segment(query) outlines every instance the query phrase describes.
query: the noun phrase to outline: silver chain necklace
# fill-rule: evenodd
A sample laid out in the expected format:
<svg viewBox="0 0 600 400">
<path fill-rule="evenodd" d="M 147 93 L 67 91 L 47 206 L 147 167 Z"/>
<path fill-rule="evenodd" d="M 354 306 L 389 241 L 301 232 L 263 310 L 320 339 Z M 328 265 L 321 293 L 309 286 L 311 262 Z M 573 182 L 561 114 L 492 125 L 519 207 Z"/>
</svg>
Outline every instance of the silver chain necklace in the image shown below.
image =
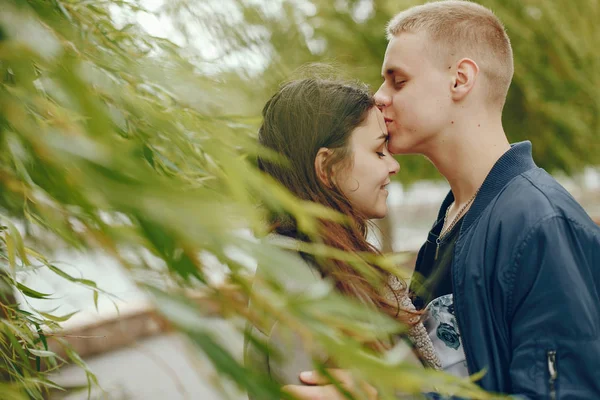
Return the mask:
<svg viewBox="0 0 600 400">
<path fill-rule="evenodd" d="M 434 260 L 437 260 L 438 258 L 440 246 L 444 237 L 450 232 L 451 232 L 454 227 L 459 220 L 466 208 L 473 202 L 477 195 L 481 187 L 480 187 L 469 200 L 460 210 L 449 226 L 445 229 L 446 224 L 448 216 L 451 206 L 448 206 L 444 218 L 442 229 L 439 236 L 436 240 L 436 250 Z"/>
</svg>

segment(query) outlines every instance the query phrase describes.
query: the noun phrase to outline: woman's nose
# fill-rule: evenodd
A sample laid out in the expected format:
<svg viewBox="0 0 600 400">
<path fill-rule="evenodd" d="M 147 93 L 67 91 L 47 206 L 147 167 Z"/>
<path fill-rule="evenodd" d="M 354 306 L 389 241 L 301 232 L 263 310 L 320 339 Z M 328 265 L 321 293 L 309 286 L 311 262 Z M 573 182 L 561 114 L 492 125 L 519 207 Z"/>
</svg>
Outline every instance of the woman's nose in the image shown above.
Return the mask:
<svg viewBox="0 0 600 400">
<path fill-rule="evenodd" d="M 397 160 L 391 156 L 389 156 L 388 159 L 392 161 L 390 161 L 389 171 L 390 175 L 393 175 L 399 172 L 400 168 L 400 166 Z"/>
</svg>

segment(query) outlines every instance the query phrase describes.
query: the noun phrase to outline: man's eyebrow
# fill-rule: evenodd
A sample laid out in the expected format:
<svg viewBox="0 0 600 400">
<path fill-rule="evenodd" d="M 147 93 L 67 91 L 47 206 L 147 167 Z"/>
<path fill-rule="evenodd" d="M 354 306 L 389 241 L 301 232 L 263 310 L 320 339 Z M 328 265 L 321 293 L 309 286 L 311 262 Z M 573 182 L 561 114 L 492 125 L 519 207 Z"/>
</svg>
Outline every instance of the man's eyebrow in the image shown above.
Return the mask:
<svg viewBox="0 0 600 400">
<path fill-rule="evenodd" d="M 396 74 L 401 74 L 406 75 L 405 71 L 402 68 L 398 67 L 390 67 L 385 70 L 385 74 L 381 76 L 384 78 L 387 76 L 392 76 Z"/>
</svg>

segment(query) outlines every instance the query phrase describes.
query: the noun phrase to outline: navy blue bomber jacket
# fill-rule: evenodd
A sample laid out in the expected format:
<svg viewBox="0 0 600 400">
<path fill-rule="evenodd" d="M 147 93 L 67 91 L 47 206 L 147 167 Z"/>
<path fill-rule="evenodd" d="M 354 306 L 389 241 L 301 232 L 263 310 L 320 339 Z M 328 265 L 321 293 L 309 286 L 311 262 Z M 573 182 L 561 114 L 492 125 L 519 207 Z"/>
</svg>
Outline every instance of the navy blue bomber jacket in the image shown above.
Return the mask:
<svg viewBox="0 0 600 400">
<path fill-rule="evenodd" d="M 543 169 L 537 167 L 532 159 L 530 141 L 516 144 L 500 158 L 489 173 L 462 224 L 451 268 L 454 292 L 454 305 L 469 372 L 487 371 L 479 383 L 484 389 L 498 393 L 512 394 L 529 399 L 600 399 L 600 229 L 565 189 Z M 438 232 L 432 231 L 419 253 L 417 264 L 432 262 Z M 443 217 L 453 198 L 451 191 L 444 201 L 439 212 L 438 220 Z"/>
</svg>

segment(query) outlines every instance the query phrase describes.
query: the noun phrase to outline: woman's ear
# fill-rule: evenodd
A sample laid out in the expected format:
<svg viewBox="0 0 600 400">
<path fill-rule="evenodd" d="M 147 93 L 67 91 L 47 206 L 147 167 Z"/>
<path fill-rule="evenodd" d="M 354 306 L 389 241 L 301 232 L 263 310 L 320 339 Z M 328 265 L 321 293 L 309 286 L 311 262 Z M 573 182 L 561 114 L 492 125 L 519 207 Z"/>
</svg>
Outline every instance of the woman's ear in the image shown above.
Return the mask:
<svg viewBox="0 0 600 400">
<path fill-rule="evenodd" d="M 330 177 L 328 177 L 325 171 L 325 165 L 327 158 L 332 155 L 332 150 L 324 147 L 321 147 L 318 152 L 315 158 L 314 164 L 315 170 L 317 177 L 322 183 L 328 187 L 330 187 L 329 180 Z"/>
</svg>

